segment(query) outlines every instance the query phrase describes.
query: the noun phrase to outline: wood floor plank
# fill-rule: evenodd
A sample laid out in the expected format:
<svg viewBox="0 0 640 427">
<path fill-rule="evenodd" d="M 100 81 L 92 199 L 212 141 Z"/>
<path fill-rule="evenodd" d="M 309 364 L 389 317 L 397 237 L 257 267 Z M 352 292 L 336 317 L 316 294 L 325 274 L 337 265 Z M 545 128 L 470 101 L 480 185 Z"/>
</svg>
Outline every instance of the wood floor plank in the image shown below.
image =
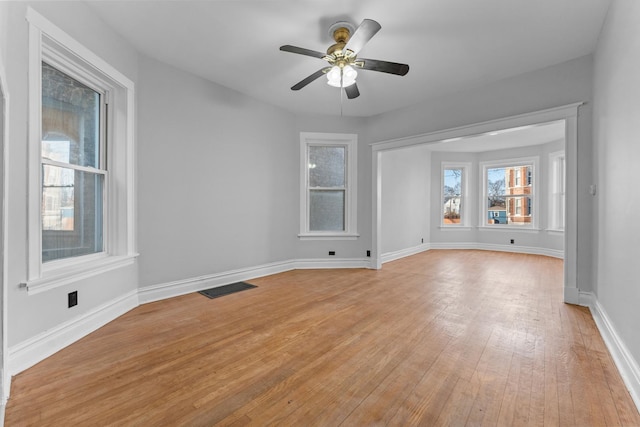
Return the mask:
<svg viewBox="0 0 640 427">
<path fill-rule="evenodd" d="M 382 270 L 299 270 L 251 280 L 259 287 L 213 300 L 195 293 L 140 306 L 13 378 L 5 419 L 6 426 L 141 425 L 237 426 L 294 425 L 317 426 L 385 425 L 422 426 L 530 425 L 639 426 L 640 416 L 587 309 L 562 303 L 563 261 L 542 256 L 481 251 L 433 250 L 385 264 Z"/>
</svg>

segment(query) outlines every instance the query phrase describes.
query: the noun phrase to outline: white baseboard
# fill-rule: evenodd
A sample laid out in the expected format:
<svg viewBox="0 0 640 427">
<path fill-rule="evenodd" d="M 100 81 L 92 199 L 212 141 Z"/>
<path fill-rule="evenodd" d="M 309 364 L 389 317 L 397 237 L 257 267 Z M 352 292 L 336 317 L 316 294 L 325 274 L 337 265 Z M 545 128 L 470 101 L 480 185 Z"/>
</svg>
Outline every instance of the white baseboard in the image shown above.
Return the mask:
<svg viewBox="0 0 640 427">
<path fill-rule="evenodd" d="M 595 295 L 591 292 L 587 292 L 578 290 L 578 300 L 577 305 L 578 305 L 590 308 L 590 309 L 595 306 Z"/>
<path fill-rule="evenodd" d="M 562 250 L 534 247 L 510 245 L 493 244 L 470 242 L 462 242 L 458 243 L 454 242 L 440 243 L 431 242 L 429 247 L 432 249 L 470 249 L 519 253 L 541 255 L 562 259 L 564 258 L 564 251 Z"/>
<path fill-rule="evenodd" d="M 284 261 L 252 267 L 190 278 L 139 288 L 139 298 L 141 304 L 157 301 L 228 284 L 292 270 L 296 268 L 294 261 Z"/>
<path fill-rule="evenodd" d="M 46 331 L 9 348 L 8 353 L 8 376 L 11 377 L 43 360 L 134 308 L 138 306 L 138 294 L 135 290 L 114 300 L 104 304 L 86 313 L 52 328 Z"/>
<path fill-rule="evenodd" d="M 11 384 L 11 376 L 8 372 L 8 368 L 3 374 L 2 377 L 3 381 L 2 386 L 2 399 L 0 402 L 3 406 L 4 409 L 4 405 L 5 407 L 10 394 Z M 0 423 L 0 427 L 2 427 L 4 423 Z M 8 366 L 8 361 L 4 364 Z M 2 416 L 4 415 L 3 413 Z"/>
<path fill-rule="evenodd" d="M 582 301 L 589 302 L 589 307 L 597 327 L 606 345 L 637 408 L 640 412 L 640 366 L 637 361 L 630 352 L 616 330 L 608 315 L 595 296 L 591 293 L 584 293 Z"/>
<path fill-rule="evenodd" d="M 581 294 L 579 289 L 574 287 L 567 286 L 565 285 L 563 289 L 563 302 L 576 305 L 583 305 L 587 306 L 588 302 L 585 298 L 584 293 Z"/>
<path fill-rule="evenodd" d="M 413 255 L 426 251 L 427 251 L 432 247 L 428 244 L 422 244 L 417 246 L 386 253 L 381 254 L 381 259 L 382 263 L 385 263 L 396 260 Z"/>
<path fill-rule="evenodd" d="M 299 259 L 294 262 L 295 269 L 344 269 L 367 268 L 371 268 L 372 262 L 370 258 L 344 258 L 342 259 Z"/>
<path fill-rule="evenodd" d="M 191 278 L 144 287 L 139 289 L 139 298 L 141 304 L 165 299 L 241 281 L 245 281 L 265 276 L 297 269 L 371 268 L 371 259 L 322 259 L 303 259 L 286 261 L 267 264 Z"/>
</svg>

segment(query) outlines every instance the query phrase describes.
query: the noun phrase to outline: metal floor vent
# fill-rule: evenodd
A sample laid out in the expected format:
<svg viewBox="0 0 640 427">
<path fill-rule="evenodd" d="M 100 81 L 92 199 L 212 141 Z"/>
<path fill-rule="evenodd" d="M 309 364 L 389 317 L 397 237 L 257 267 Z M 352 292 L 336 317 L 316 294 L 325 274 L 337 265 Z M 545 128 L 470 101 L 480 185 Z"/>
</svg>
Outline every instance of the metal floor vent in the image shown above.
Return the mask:
<svg viewBox="0 0 640 427">
<path fill-rule="evenodd" d="M 234 293 L 257 287 L 257 286 L 244 282 L 238 282 L 227 285 L 217 287 L 201 291 L 199 293 L 208 297 L 209 298 L 215 298 Z"/>
</svg>

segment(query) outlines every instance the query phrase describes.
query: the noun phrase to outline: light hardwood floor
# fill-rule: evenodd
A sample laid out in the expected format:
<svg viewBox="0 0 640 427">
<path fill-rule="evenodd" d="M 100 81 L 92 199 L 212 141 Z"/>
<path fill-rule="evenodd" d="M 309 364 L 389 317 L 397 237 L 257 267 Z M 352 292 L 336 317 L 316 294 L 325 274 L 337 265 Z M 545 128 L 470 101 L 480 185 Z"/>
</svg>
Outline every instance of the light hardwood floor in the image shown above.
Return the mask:
<svg viewBox="0 0 640 427">
<path fill-rule="evenodd" d="M 640 417 L 586 308 L 562 304 L 562 261 L 541 256 L 478 251 L 431 251 L 385 264 L 382 270 L 318 270 L 294 271 L 249 281 L 259 287 L 217 299 L 191 294 L 141 306 L 15 377 L 6 413 L 6 426 L 118 426 L 209 425 L 346 426 L 519 425 L 640 426 Z"/>
</svg>

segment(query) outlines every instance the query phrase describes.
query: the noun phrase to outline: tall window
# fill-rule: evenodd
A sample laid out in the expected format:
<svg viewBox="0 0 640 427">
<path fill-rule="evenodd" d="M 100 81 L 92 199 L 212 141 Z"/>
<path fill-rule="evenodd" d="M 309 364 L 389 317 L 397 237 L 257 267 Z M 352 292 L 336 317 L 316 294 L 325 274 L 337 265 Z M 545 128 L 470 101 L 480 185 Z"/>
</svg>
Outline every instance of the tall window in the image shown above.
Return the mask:
<svg viewBox="0 0 640 427">
<path fill-rule="evenodd" d="M 550 197 L 549 228 L 552 230 L 564 230 L 565 224 L 565 156 L 564 151 L 560 152 L 552 153 L 549 155 L 551 172 L 550 181 Z"/>
<path fill-rule="evenodd" d="M 521 159 L 504 163 L 486 163 L 482 164 L 484 186 L 483 221 L 487 226 L 506 225 L 532 227 L 537 222 L 534 214 L 535 200 L 534 184 L 535 176 L 535 166 L 538 159 L 532 158 L 530 159 Z"/>
<path fill-rule="evenodd" d="M 136 256 L 134 175 L 134 85 L 132 81 L 31 8 L 27 8 L 27 19 L 29 23 L 29 141 L 28 234 L 28 274 L 26 286 L 29 293 L 37 293 L 133 263 Z"/>
<path fill-rule="evenodd" d="M 441 185 L 442 193 L 441 204 L 442 208 L 441 217 L 441 225 L 445 227 L 450 226 L 454 227 L 467 225 L 467 215 L 466 210 L 467 172 L 470 166 L 467 164 L 458 164 L 442 163 L 442 180 Z"/>
<path fill-rule="evenodd" d="M 42 140 L 41 144 L 42 188 L 41 218 L 42 224 L 42 262 L 103 252 L 103 199 L 105 180 L 107 173 L 104 160 L 104 95 L 44 62 L 42 66 Z"/>
<path fill-rule="evenodd" d="M 300 238 L 356 237 L 356 188 L 355 184 L 356 170 L 356 136 L 345 134 L 329 134 L 301 133 L 301 227 Z"/>
</svg>

